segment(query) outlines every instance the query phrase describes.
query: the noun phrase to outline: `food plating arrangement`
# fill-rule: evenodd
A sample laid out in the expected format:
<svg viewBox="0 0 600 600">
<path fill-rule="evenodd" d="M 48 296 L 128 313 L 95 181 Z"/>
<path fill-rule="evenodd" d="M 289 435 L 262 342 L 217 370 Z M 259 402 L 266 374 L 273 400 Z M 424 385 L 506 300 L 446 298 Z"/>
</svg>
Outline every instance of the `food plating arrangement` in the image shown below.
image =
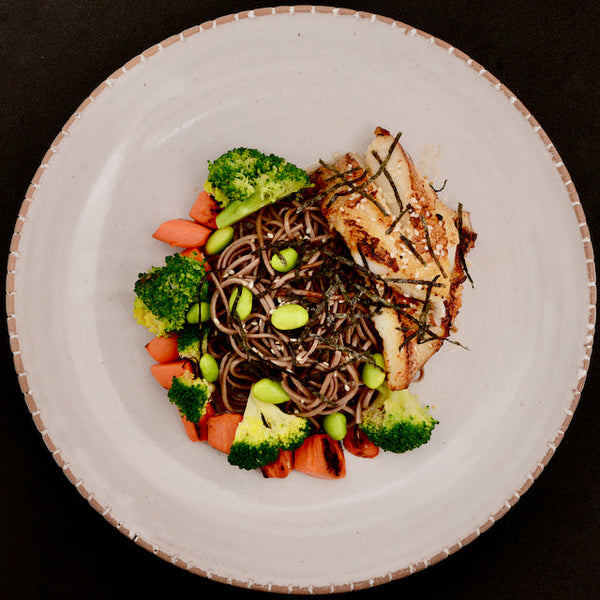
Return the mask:
<svg viewBox="0 0 600 600">
<path fill-rule="evenodd" d="M 428 442 L 437 424 L 434 411 L 409 390 L 411 383 L 422 377 L 425 363 L 447 343 L 463 346 L 454 336 L 465 281 L 473 284 L 465 258 L 477 240 L 469 214 L 459 202 L 454 210 L 438 197 L 439 190 L 419 170 L 396 136 L 379 126 L 364 156 L 350 152 L 307 172 L 281 157 L 239 146 L 208 162 L 208 177 L 187 218 L 175 218 L 161 224 L 152 236 L 179 251 L 166 257 L 164 264 L 140 273 L 135 285 L 134 317 L 154 335 L 145 348 L 154 360 L 150 370 L 180 414 L 188 436 L 226 454 L 229 463 L 242 469 L 260 471 L 264 477 L 285 478 L 293 471 L 325 479 L 338 479 L 346 475 L 345 450 L 359 457 L 375 458 L 381 450 L 394 453 L 410 452 Z"/>
</svg>

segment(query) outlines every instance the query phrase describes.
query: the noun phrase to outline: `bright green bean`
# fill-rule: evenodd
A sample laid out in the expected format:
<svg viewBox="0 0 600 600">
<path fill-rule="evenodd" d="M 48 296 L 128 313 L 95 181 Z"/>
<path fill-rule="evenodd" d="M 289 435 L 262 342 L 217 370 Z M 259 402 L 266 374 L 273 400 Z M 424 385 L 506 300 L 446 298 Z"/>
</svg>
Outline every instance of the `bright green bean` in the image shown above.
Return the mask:
<svg viewBox="0 0 600 600">
<path fill-rule="evenodd" d="M 200 370 L 202 375 L 204 379 L 211 383 L 216 381 L 219 376 L 219 366 L 216 360 L 212 355 L 208 353 L 204 353 L 201 357 L 199 363 Z"/>
<path fill-rule="evenodd" d="M 255 383 L 252 387 L 252 393 L 256 399 L 260 401 L 277 404 L 290 400 L 290 397 L 283 387 L 279 382 L 267 378 L 263 378 Z"/>
<path fill-rule="evenodd" d="M 270 262 L 274 270 L 282 273 L 286 273 L 292 270 L 296 265 L 298 257 L 297 251 L 293 248 L 289 247 L 281 250 L 273 255 Z"/>
<path fill-rule="evenodd" d="M 214 255 L 219 253 L 227 247 L 232 242 L 234 235 L 234 230 L 232 226 L 228 226 L 214 231 L 209 237 L 205 245 L 205 252 L 209 255 Z"/>
<path fill-rule="evenodd" d="M 231 313 L 235 307 L 235 311 L 240 320 L 246 320 L 252 311 L 253 295 L 249 288 L 243 286 L 239 286 L 234 289 L 229 301 L 229 309 Z M 239 300 L 236 300 L 238 296 L 239 293 Z"/>
<path fill-rule="evenodd" d="M 379 353 L 373 354 L 373 358 L 377 366 L 367 362 L 363 367 L 362 372 L 362 379 L 364 384 L 371 389 L 375 389 L 381 386 L 385 380 L 385 369 L 384 371 L 385 364 L 383 356 Z"/>
<path fill-rule="evenodd" d="M 340 412 L 338 412 L 329 414 L 324 417 L 322 422 L 324 431 L 334 440 L 343 440 L 347 432 L 347 423 L 346 416 Z"/>
<path fill-rule="evenodd" d="M 202 301 L 199 308 L 200 314 L 200 321 L 203 323 L 207 322 L 211 319 L 210 304 L 211 303 Z"/>
<path fill-rule="evenodd" d="M 186 315 L 186 321 L 191 324 L 195 324 L 199 323 L 200 315 L 200 304 L 196 302 L 190 307 Z"/>
<path fill-rule="evenodd" d="M 298 304 L 285 304 L 275 309 L 271 315 L 271 322 L 274 327 L 280 330 L 290 330 L 302 327 L 309 321 L 309 314 L 305 307 Z"/>
</svg>

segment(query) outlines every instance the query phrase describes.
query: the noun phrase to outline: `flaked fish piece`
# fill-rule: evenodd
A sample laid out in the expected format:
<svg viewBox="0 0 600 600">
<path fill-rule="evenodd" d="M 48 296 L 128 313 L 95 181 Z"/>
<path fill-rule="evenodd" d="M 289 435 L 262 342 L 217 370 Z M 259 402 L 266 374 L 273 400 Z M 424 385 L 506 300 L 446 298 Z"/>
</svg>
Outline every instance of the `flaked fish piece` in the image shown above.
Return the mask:
<svg viewBox="0 0 600 600">
<path fill-rule="evenodd" d="M 440 348 L 447 337 L 460 307 L 462 284 L 465 280 L 464 255 L 473 245 L 476 236 L 472 231 L 467 213 L 457 213 L 441 202 L 432 186 L 418 171 L 410 157 L 400 145 L 397 136 L 393 137 L 385 130 L 377 128 L 375 138 L 368 148 L 365 159 L 354 153 L 347 153 L 330 165 L 324 164 L 311 175 L 321 202 L 321 209 L 330 226 L 342 236 L 355 262 L 366 267 L 376 276 L 375 283 L 379 294 L 386 297 L 389 304 L 374 315 L 373 322 L 382 340 L 389 385 L 391 389 L 404 389 L 413 381 L 425 364 Z M 460 228 L 464 230 L 466 237 L 461 238 Z"/>
</svg>

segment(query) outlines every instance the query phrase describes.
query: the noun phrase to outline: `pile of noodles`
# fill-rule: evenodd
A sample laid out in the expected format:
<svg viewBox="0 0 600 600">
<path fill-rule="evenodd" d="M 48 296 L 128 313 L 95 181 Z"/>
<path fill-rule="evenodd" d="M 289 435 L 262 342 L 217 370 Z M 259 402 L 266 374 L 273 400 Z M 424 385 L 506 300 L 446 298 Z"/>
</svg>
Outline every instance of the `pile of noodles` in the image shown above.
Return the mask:
<svg viewBox="0 0 600 600">
<path fill-rule="evenodd" d="M 208 351 L 221 363 L 218 390 L 223 408 L 232 412 L 243 411 L 252 384 L 264 376 L 281 382 L 292 400 L 284 410 L 312 418 L 339 411 L 343 411 L 351 422 L 360 421 L 360 413 L 373 400 L 375 392 L 362 384 L 360 370 L 366 361 L 374 364 L 373 353 L 378 352 L 381 344 L 372 324 L 371 316 L 379 307 L 373 303 L 368 274 L 354 264 L 342 239 L 329 228 L 319 208 L 313 205 L 304 206 L 296 199 L 284 199 L 236 223 L 234 241 L 212 261 L 207 275 L 211 286 L 210 310 L 214 327 L 207 343 Z M 279 332 L 269 321 L 274 308 L 287 303 L 302 304 L 309 312 L 309 324 L 297 330 Z M 250 316 L 242 322 L 229 308 L 229 298 L 237 286 L 245 286 L 253 292 L 253 307 Z M 289 246 L 297 250 L 299 256 L 295 269 L 283 275 L 271 267 L 271 257 Z"/>
</svg>

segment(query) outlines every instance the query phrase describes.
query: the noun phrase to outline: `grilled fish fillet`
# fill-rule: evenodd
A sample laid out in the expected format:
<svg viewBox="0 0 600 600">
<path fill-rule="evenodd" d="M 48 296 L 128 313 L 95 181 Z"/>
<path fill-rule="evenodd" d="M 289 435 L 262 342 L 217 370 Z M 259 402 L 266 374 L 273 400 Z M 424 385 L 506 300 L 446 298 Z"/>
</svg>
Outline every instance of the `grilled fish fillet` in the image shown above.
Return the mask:
<svg viewBox="0 0 600 600">
<path fill-rule="evenodd" d="M 425 364 L 440 348 L 449 335 L 451 327 L 460 307 L 462 286 L 467 276 L 463 255 L 474 245 L 476 235 L 472 230 L 468 213 L 453 211 L 439 199 L 432 186 L 418 171 L 410 157 L 400 145 L 397 136 L 393 137 L 385 130 L 378 128 L 364 158 L 354 153 L 345 154 L 331 165 L 324 164 L 311 175 L 319 196 L 321 209 L 330 227 L 342 236 L 355 262 L 368 268 L 376 277 L 378 292 L 386 297 L 387 305 L 373 316 L 373 322 L 382 340 L 389 388 L 404 389 L 415 379 Z"/>
</svg>

